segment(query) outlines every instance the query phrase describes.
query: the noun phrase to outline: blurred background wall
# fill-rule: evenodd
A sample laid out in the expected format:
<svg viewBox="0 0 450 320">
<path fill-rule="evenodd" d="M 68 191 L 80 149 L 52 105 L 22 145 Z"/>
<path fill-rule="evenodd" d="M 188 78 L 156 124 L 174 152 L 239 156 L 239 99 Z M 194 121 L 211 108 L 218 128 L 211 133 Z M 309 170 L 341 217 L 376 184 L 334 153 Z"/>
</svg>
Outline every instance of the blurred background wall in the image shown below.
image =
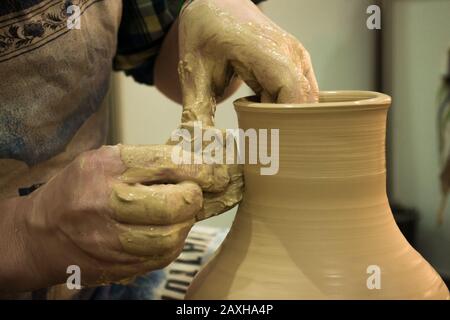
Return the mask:
<svg viewBox="0 0 450 320">
<path fill-rule="evenodd" d="M 447 59 L 450 48 L 450 0 L 384 0 L 383 5 L 383 67 L 383 75 L 384 91 L 393 97 L 393 105 L 390 112 L 389 153 L 390 201 L 417 209 L 419 214 L 419 222 L 417 236 L 417 248 L 435 267 L 440 273 L 450 277 L 450 209 L 445 214 L 444 226 L 438 227 L 436 221 L 437 213 L 441 198 L 439 178 L 438 135 L 437 125 L 438 93 L 447 69 Z"/>
</svg>

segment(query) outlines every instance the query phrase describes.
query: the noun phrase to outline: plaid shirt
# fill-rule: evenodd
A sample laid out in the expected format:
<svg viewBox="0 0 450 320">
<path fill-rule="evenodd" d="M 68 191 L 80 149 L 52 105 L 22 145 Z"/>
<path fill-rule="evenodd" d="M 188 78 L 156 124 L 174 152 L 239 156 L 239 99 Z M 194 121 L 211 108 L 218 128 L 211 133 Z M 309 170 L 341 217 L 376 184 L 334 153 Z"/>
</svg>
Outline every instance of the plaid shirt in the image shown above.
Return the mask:
<svg viewBox="0 0 450 320">
<path fill-rule="evenodd" d="M 118 43 L 117 54 L 114 60 L 114 70 L 123 70 L 128 75 L 132 76 L 136 81 L 151 85 L 153 84 L 153 71 L 156 59 L 165 36 L 178 16 L 182 6 L 185 0 L 123 0 L 123 14 L 118 36 Z M 251 0 L 256 4 L 265 0 Z"/>
</svg>

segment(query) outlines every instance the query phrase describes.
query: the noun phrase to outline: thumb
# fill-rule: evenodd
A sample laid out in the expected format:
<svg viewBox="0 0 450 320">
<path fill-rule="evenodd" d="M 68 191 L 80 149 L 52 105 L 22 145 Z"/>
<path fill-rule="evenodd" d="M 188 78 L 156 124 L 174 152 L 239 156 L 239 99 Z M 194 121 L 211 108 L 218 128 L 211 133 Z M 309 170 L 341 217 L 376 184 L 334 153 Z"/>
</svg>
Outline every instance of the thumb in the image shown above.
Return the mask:
<svg viewBox="0 0 450 320">
<path fill-rule="evenodd" d="M 216 106 L 216 101 L 214 93 L 212 89 L 211 70 L 212 66 L 210 66 L 197 55 L 189 53 L 180 60 L 178 69 L 179 73 L 183 99 L 182 123 L 192 123 L 196 121 L 201 121 L 204 125 L 213 126 L 214 124 L 214 117 Z"/>
</svg>

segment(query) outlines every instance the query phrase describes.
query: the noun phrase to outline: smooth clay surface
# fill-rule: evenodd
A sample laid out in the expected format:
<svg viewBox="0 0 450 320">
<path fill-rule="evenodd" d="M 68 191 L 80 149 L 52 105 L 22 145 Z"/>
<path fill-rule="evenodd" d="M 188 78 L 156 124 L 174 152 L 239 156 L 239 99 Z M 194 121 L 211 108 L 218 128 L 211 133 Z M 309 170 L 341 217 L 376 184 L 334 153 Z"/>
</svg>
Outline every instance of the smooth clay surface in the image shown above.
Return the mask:
<svg viewBox="0 0 450 320">
<path fill-rule="evenodd" d="M 323 92 L 319 104 L 289 105 L 262 104 L 243 99 L 235 103 L 241 128 L 280 128 L 280 170 L 276 176 L 260 176 L 259 165 L 244 165 L 245 188 L 244 197 L 231 230 L 217 255 L 195 279 L 188 292 L 187 299 L 449 299 L 449 291 L 435 270 L 409 244 L 399 230 L 393 218 L 386 194 L 386 175 L 385 152 L 386 120 L 390 99 L 387 95 L 370 92 Z M 379 289 L 371 287 L 374 268 L 379 270 Z"/>
</svg>

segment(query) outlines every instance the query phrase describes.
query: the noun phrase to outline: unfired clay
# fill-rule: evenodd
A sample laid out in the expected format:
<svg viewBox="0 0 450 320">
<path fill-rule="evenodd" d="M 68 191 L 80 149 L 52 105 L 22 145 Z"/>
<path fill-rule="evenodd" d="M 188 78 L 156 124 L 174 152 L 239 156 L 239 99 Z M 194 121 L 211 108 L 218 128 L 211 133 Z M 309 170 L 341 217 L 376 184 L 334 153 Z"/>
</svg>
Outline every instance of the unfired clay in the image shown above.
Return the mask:
<svg viewBox="0 0 450 320">
<path fill-rule="evenodd" d="M 280 128 L 280 168 L 278 174 L 271 176 L 260 176 L 259 165 L 244 165 L 245 190 L 244 197 L 231 230 L 216 256 L 196 278 L 188 291 L 187 299 L 450 299 L 448 290 L 436 271 L 408 243 L 397 227 L 390 209 L 386 193 L 385 137 L 387 112 L 391 99 L 385 95 L 371 92 L 322 92 L 320 103 L 297 105 L 261 104 L 245 98 L 235 102 L 240 128 Z M 372 280 L 380 270 L 378 286 L 374 286 Z"/>
</svg>

